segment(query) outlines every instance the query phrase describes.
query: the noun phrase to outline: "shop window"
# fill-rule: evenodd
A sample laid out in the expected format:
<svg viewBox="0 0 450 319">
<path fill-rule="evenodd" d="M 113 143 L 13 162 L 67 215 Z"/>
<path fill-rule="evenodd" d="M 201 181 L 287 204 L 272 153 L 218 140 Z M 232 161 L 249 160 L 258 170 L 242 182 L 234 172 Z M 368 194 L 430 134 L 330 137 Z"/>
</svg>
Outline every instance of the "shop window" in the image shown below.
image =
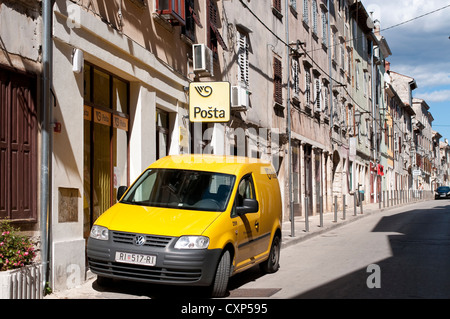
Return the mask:
<svg viewBox="0 0 450 319">
<path fill-rule="evenodd" d="M 95 220 L 106 210 L 115 203 L 118 185 L 129 185 L 128 168 L 128 156 L 129 86 L 128 82 L 96 66 L 86 63 L 84 67 L 84 198 L 84 231 L 86 239 L 89 234 L 89 230 Z"/>
</svg>

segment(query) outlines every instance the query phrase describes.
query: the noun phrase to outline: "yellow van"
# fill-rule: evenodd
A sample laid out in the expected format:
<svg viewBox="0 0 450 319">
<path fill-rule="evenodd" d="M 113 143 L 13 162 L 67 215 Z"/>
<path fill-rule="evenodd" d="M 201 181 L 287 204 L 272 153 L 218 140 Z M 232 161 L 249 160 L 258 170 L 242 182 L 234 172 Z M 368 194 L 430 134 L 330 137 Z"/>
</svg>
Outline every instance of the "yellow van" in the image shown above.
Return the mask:
<svg viewBox="0 0 450 319">
<path fill-rule="evenodd" d="M 280 256 L 282 207 L 279 184 L 275 170 L 270 163 L 251 158 L 207 155 L 178 155 L 163 158 L 150 165 L 129 188 L 119 187 L 118 202 L 98 218 L 92 227 L 87 247 L 88 264 L 92 272 L 98 275 L 99 284 L 105 283 L 114 278 L 164 284 L 210 286 L 212 295 L 217 298 L 226 294 L 229 277 L 258 263 L 264 272 L 274 272 L 278 269 Z"/>
</svg>

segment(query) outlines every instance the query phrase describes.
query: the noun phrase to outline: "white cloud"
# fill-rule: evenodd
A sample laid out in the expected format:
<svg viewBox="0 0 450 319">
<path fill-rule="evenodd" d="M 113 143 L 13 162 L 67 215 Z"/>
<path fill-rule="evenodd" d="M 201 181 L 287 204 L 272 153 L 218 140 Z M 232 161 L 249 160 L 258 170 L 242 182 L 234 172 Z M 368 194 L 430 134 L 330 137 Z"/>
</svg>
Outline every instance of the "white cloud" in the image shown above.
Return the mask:
<svg viewBox="0 0 450 319">
<path fill-rule="evenodd" d="M 450 25 L 450 20 L 448 17 L 450 11 L 450 7 L 438 11 L 422 17 L 419 17 L 425 14 L 449 5 L 450 3 L 445 0 L 398 0 L 394 1 L 390 0 L 363 0 L 363 3 L 368 13 L 373 12 L 373 17 L 381 22 L 381 30 L 415 18 L 415 20 L 404 24 L 396 28 L 412 33 L 419 31 L 428 33 L 437 31 L 443 28 L 447 29 Z"/>
<path fill-rule="evenodd" d="M 419 64 L 421 65 L 402 64 L 398 65 L 398 64 L 391 67 L 393 71 L 413 77 L 416 81 L 419 88 L 429 88 L 433 87 L 440 86 L 450 85 L 450 63 L 434 63 L 434 61 L 429 61 Z"/>
<path fill-rule="evenodd" d="M 438 90 L 430 92 L 419 93 L 415 94 L 415 98 L 416 97 L 423 99 L 428 102 L 446 102 L 446 101 L 450 102 L 450 89 L 445 89 L 443 90 Z"/>
</svg>

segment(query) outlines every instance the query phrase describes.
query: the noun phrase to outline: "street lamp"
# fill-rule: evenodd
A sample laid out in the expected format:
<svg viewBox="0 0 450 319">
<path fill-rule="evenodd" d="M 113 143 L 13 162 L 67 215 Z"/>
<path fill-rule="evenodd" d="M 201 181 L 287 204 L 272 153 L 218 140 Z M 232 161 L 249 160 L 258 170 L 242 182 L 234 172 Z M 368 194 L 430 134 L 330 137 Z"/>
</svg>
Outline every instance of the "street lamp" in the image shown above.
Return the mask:
<svg viewBox="0 0 450 319">
<path fill-rule="evenodd" d="M 361 115 L 366 113 L 370 113 L 370 111 L 365 111 L 361 112 L 358 110 L 356 110 L 355 113 L 355 122 L 359 127 L 361 119 Z"/>
</svg>

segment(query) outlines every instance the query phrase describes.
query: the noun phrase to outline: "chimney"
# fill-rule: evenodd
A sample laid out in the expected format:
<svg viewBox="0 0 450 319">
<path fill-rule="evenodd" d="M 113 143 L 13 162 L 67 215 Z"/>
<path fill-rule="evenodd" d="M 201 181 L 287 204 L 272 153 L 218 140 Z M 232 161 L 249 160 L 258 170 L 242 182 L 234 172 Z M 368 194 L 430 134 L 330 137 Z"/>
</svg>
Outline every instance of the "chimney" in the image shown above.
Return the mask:
<svg viewBox="0 0 450 319">
<path fill-rule="evenodd" d="M 386 73 L 388 71 L 390 71 L 390 61 L 389 63 L 386 59 L 385 61 L 385 69 Z"/>
</svg>

